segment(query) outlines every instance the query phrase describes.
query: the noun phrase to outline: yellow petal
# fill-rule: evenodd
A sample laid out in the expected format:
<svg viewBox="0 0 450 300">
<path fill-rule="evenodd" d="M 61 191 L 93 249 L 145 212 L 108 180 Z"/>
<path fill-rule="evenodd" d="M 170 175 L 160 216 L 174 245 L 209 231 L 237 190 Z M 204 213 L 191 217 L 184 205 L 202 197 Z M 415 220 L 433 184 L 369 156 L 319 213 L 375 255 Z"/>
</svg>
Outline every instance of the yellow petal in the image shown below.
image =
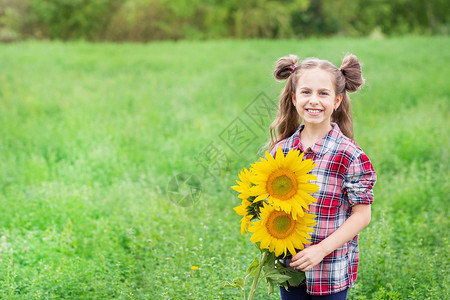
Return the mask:
<svg viewBox="0 0 450 300">
<path fill-rule="evenodd" d="M 287 247 L 289 251 L 292 256 L 296 256 L 294 255 L 296 254 L 294 246 L 291 240 L 288 240 L 286 241 Z"/>
</svg>

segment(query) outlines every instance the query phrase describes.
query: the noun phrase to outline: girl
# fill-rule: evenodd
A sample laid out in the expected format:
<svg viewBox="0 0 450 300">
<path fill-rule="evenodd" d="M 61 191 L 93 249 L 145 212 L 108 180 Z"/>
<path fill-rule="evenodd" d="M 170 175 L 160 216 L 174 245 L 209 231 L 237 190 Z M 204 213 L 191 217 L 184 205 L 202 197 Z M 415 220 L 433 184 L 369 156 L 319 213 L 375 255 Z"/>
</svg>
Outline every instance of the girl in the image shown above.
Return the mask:
<svg viewBox="0 0 450 300">
<path fill-rule="evenodd" d="M 311 244 L 291 258 L 290 267 L 306 273 L 306 283 L 296 287 L 290 287 L 287 291 L 280 286 L 281 299 L 346 299 L 348 288 L 353 286 L 356 279 L 359 255 L 358 244 L 358 233 L 369 224 L 371 216 L 371 205 L 373 201 L 373 187 L 376 181 L 376 175 L 370 160 L 353 140 L 353 130 L 349 96 L 347 92 L 356 92 L 364 82 L 360 64 L 355 56 L 349 55 L 345 57 L 339 69 L 327 60 L 307 59 L 298 64 L 298 59 L 295 55 L 279 58 L 274 73 L 276 79 L 287 79 L 286 85 L 282 93 L 277 117 L 270 127 L 271 139 L 268 145 L 273 156 L 279 146 L 285 155 L 293 148 L 305 153 L 303 157 L 312 159 L 317 165 L 311 173 L 317 176 L 318 192 L 312 195 L 319 201 L 309 206 L 311 212 L 317 216 L 317 224 L 311 240 Z"/>
</svg>

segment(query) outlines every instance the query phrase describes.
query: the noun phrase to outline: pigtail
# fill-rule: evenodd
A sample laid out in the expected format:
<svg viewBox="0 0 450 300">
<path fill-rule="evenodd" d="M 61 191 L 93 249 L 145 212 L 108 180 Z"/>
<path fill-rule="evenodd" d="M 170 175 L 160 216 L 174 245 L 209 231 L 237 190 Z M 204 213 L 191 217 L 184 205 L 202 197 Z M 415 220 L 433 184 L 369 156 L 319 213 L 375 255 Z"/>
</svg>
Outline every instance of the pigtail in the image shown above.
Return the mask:
<svg viewBox="0 0 450 300">
<path fill-rule="evenodd" d="M 281 57 L 277 62 L 273 73 L 275 78 L 279 80 L 288 79 L 286 85 L 281 94 L 277 116 L 270 126 L 270 141 L 268 147 L 270 150 L 280 141 L 292 135 L 296 130 L 300 124 L 299 117 L 292 100 L 292 94 L 295 93 L 295 84 L 297 80 L 297 72 L 299 69 L 296 65 L 299 60 L 297 56 L 293 55 L 290 55 L 285 57 Z"/>
<path fill-rule="evenodd" d="M 353 125 L 350 98 L 347 92 L 355 92 L 360 89 L 360 88 L 364 82 L 364 78 L 362 77 L 361 66 L 356 56 L 349 54 L 344 57 L 341 67 L 337 70 L 341 73 L 336 76 L 336 85 L 338 93 L 342 94 L 343 98 L 339 107 L 332 115 L 332 121 L 338 124 L 343 134 L 351 139 L 354 139 L 353 130 Z"/>
<path fill-rule="evenodd" d="M 344 57 L 341 67 L 339 69 L 342 73 L 345 79 L 345 90 L 349 92 L 355 92 L 360 89 L 360 88 L 365 81 L 363 77 L 362 78 L 361 66 L 356 56 L 352 55 L 353 54 L 349 54 Z"/>
<path fill-rule="evenodd" d="M 293 69 L 292 66 L 296 66 L 299 60 L 297 56 L 293 55 L 289 55 L 289 56 L 279 58 L 276 64 L 276 66 L 274 72 L 274 77 L 279 80 L 283 80 L 289 78 L 289 76 L 293 73 Z"/>
</svg>

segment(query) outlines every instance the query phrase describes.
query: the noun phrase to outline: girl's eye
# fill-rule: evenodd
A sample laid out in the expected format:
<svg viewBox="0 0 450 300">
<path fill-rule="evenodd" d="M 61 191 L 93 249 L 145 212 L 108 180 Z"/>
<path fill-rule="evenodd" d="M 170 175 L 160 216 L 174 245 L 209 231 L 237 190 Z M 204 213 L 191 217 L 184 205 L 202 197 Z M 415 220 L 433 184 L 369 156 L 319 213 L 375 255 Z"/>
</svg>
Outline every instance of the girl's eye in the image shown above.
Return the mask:
<svg viewBox="0 0 450 300">
<path fill-rule="evenodd" d="M 321 92 L 320 95 L 324 95 L 325 96 L 329 94 L 326 92 Z"/>
<path fill-rule="evenodd" d="M 303 91 L 300 93 L 305 94 L 309 94 L 309 91 Z"/>
</svg>

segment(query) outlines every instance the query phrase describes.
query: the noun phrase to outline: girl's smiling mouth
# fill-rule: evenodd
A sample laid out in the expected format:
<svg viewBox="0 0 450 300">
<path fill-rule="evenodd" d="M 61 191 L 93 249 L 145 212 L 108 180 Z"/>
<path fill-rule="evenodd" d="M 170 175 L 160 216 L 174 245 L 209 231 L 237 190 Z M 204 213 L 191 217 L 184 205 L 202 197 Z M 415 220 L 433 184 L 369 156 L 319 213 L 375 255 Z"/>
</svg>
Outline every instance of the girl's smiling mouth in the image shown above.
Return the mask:
<svg viewBox="0 0 450 300">
<path fill-rule="evenodd" d="M 319 115 L 322 111 L 323 113 L 323 110 L 317 109 L 305 109 L 306 112 L 310 115 L 314 116 Z"/>
</svg>

